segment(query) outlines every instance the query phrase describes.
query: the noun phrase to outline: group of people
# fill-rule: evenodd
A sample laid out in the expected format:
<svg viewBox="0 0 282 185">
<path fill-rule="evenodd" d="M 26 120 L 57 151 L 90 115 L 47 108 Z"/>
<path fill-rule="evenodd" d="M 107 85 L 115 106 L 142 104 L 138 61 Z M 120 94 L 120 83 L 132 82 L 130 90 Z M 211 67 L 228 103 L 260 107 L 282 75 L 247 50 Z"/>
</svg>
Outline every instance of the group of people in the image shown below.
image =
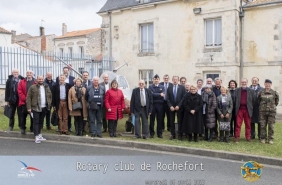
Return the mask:
<svg viewBox="0 0 282 185">
<path fill-rule="evenodd" d="M 169 80 L 169 75 L 163 75 L 163 82 L 160 82 L 160 78 L 157 74 L 153 78 L 153 84 L 146 88 L 144 80 L 140 80 L 139 87 L 133 90 L 130 105 L 130 110 L 135 118 L 135 138 L 143 137 L 143 139 L 152 138 L 156 135 L 160 138 L 164 138 L 162 134 L 165 128 L 165 117 L 167 129 L 171 133 L 170 140 L 176 139 L 181 140 L 188 137 L 188 141 L 198 141 L 198 138 L 202 136 L 204 140 L 211 142 L 216 138 L 221 142 L 225 142 L 229 143 L 229 138 L 234 137 L 235 144 L 239 142 L 241 128 L 243 121 L 245 125 L 245 138 L 250 143 L 256 136 L 255 126 L 258 128 L 257 135 L 262 143 L 266 143 L 273 144 L 274 134 L 274 127 L 276 111 L 276 107 L 279 102 L 279 94 L 271 88 L 273 82 L 267 78 L 264 83 L 265 89 L 259 85 L 259 80 L 256 76 L 252 78 L 252 84 L 248 87 L 248 81 L 245 77 L 241 81 L 241 86 L 237 88 L 237 82 L 234 80 L 229 81 L 228 87 L 223 87 L 221 79 L 217 78 L 213 81 L 210 77 L 206 79 L 206 83 L 201 79 L 197 79 L 197 85 L 191 85 L 184 77 L 172 76 L 172 84 Z M 157 125 L 155 133 L 155 119 L 157 119 Z M 142 136 L 140 132 L 140 125 L 142 126 Z M 148 126 L 148 119 L 151 120 Z M 266 131 L 268 126 L 268 134 Z M 141 117 L 142 124 L 140 122 Z"/>
<path fill-rule="evenodd" d="M 89 74 L 86 70 L 82 75 L 82 78 L 75 78 L 69 74 L 69 68 L 65 67 L 62 74 L 53 81 L 52 77 L 52 73 L 48 72 L 44 78 L 41 74 L 35 79 L 32 71 L 28 70 L 25 77 L 20 76 L 18 68 L 13 70 L 6 83 L 5 102 L 12 110 L 12 115 L 9 122 L 9 130 L 12 131 L 14 127 L 15 119 L 14 120 L 16 109 L 18 116 L 18 125 L 21 130 L 21 134 L 26 134 L 26 121 L 27 115 L 30 115 L 30 131 L 34 133 L 35 139 L 35 143 L 40 143 L 45 140 L 41 133 L 43 126 L 44 119 L 46 118 L 46 127 L 49 131 L 53 128 L 50 126 L 51 108 L 56 112 L 59 120 L 57 133 L 68 135 L 72 132 L 71 125 L 71 117 L 74 116 L 75 135 L 79 136 L 83 136 L 85 122 L 89 121 L 91 137 L 98 137 L 102 138 L 102 119 L 103 121 L 103 132 L 107 132 L 107 126 L 110 137 L 116 137 L 117 120 L 123 117 L 122 111 L 125 109 L 124 97 L 122 91 L 118 89 L 118 83 L 114 79 L 109 85 L 108 75 L 104 74 L 102 83 L 99 83 L 99 77 L 95 76 L 92 80 L 89 80 Z"/>
<path fill-rule="evenodd" d="M 133 89 L 130 104 L 130 112 L 134 118 L 134 137 L 146 139 L 155 137 L 162 138 L 165 127 L 165 118 L 167 130 L 171 133 L 170 140 L 187 138 L 188 140 L 197 142 L 199 137 L 210 142 L 217 138 L 221 142 L 229 142 L 229 137 L 234 137 L 237 144 L 239 141 L 241 128 L 243 121 L 245 125 L 245 138 L 249 142 L 256 137 L 256 123 L 258 128 L 257 135 L 261 142 L 273 144 L 276 107 L 279 102 L 279 94 L 271 88 L 272 81 L 266 78 L 263 89 L 259 84 L 259 80 L 256 76 L 252 78 L 252 84 L 248 87 L 248 81 L 245 77 L 241 81 L 241 86 L 237 88 L 237 81 L 230 80 L 227 87 L 222 86 L 222 81 L 218 77 L 214 80 L 207 78 L 205 84 L 202 79 L 197 79 L 197 85 L 192 85 L 183 77 L 173 76 L 171 84 L 168 74 L 163 76 L 163 82 L 160 82 L 160 77 L 156 74 L 153 78 L 153 84 L 146 88 L 145 80 L 140 80 L 137 88 Z M 102 83 L 99 83 L 99 77 L 95 76 L 90 82 L 88 71 L 83 72 L 82 78 L 75 78 L 69 74 L 69 68 L 65 67 L 62 74 L 53 81 L 52 73 L 48 72 L 45 77 L 40 75 L 35 79 L 32 71 L 28 70 L 25 77 L 20 76 L 18 69 L 13 70 L 6 83 L 5 102 L 11 107 L 13 115 L 9 123 L 9 130 L 12 131 L 15 123 L 14 115 L 17 109 L 19 125 L 22 134 L 26 134 L 26 119 L 29 114 L 31 118 L 30 131 L 34 133 L 36 143 L 46 140 L 41 133 L 44 120 L 46 116 L 46 126 L 48 130 L 52 129 L 50 125 L 51 108 L 58 114 L 59 119 L 58 130 L 59 134 L 69 135 L 71 131 L 71 117 L 74 116 L 75 135 L 82 137 L 86 120 L 90 123 L 90 129 L 91 137 L 102 137 L 102 133 L 108 131 L 110 137 L 116 137 L 117 121 L 123 118 L 123 112 L 125 105 L 123 92 L 119 88 L 116 80 L 109 81 L 108 75 L 104 74 Z M 155 119 L 158 121 L 155 130 Z M 268 126 L 268 133 L 265 132 Z"/>
</svg>

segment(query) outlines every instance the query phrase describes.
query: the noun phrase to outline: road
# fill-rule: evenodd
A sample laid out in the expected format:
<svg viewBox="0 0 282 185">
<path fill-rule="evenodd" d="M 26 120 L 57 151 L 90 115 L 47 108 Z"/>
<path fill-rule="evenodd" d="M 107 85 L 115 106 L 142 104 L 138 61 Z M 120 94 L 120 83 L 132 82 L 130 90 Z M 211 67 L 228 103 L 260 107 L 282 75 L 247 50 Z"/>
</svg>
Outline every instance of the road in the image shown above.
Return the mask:
<svg viewBox="0 0 282 185">
<path fill-rule="evenodd" d="M 10 184 L 14 185 L 21 184 L 49 184 L 55 185 L 58 184 L 87 184 L 124 185 L 169 184 L 179 185 L 183 184 L 200 185 L 227 185 L 250 184 L 242 178 L 240 168 L 244 162 L 226 160 L 196 156 L 163 152 L 158 152 L 145 150 L 95 145 L 60 142 L 46 141 L 36 145 L 31 139 L 0 138 L 0 159 L 1 163 L 0 174 L 0 184 Z M 282 168 L 274 166 L 264 165 L 261 178 L 253 184 L 258 185 L 270 184 L 277 185 L 282 183 Z M 30 166 L 37 168 L 41 171 L 33 171 L 32 177 L 24 178 L 20 175 L 24 169 L 22 164 L 19 160 Z M 27 170 L 27 173 L 32 173 Z"/>
</svg>

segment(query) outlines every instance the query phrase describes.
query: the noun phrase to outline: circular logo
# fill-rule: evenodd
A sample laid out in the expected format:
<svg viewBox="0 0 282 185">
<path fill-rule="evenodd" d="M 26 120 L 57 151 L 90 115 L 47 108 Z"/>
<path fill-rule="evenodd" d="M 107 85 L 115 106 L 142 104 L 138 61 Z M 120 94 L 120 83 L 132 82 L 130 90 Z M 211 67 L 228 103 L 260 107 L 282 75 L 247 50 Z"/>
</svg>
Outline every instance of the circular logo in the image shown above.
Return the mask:
<svg viewBox="0 0 282 185">
<path fill-rule="evenodd" d="M 258 180 L 261 176 L 262 175 L 262 171 L 263 165 L 260 164 L 254 161 L 248 161 L 250 162 L 246 162 L 242 167 L 241 165 L 241 174 L 244 179 L 249 182 L 254 182 Z"/>
</svg>

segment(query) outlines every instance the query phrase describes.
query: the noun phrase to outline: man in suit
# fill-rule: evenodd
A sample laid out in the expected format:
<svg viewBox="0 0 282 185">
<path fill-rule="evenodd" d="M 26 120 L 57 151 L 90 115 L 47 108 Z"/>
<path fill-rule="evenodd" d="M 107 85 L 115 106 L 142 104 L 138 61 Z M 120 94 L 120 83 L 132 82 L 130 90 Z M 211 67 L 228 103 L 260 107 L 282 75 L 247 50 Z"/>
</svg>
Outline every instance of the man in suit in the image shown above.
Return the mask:
<svg viewBox="0 0 282 185">
<path fill-rule="evenodd" d="M 202 79 L 198 79 L 197 82 L 197 92 L 200 96 L 203 92 L 204 91 L 202 85 L 203 87 L 203 80 Z"/>
<path fill-rule="evenodd" d="M 163 138 L 162 133 L 163 120 L 164 110 L 163 108 L 165 91 L 164 86 L 163 86 L 159 84 L 159 79 L 160 81 L 159 75 L 156 74 L 154 77 L 154 84 L 153 84 L 149 86 L 149 90 L 152 92 L 153 100 L 153 108 L 152 113 L 150 117 L 150 138 L 153 138 L 155 133 L 154 128 L 155 124 L 155 119 L 157 116 L 157 135 L 159 138 Z"/>
<path fill-rule="evenodd" d="M 169 108 L 167 104 L 167 95 L 166 97 L 168 87 L 172 86 L 172 83 L 169 82 L 169 75 L 165 74 L 163 77 L 164 82 L 161 82 L 160 85 L 163 85 L 165 89 L 165 93 L 164 102 L 163 107 L 164 105 L 164 111 L 165 113 L 163 117 L 163 130 L 165 129 L 164 125 L 165 115 L 167 119 L 166 124 L 167 122 L 167 130 L 170 131 L 170 113 Z"/>
<path fill-rule="evenodd" d="M 175 139 L 175 115 L 177 115 L 178 131 L 178 139 L 181 140 L 182 140 L 182 134 L 183 136 L 182 130 L 182 126 L 183 116 L 181 113 L 183 108 L 182 105 L 186 92 L 185 87 L 183 86 L 178 84 L 179 80 L 179 77 L 177 76 L 173 76 L 173 85 L 167 88 L 167 102 L 168 106 L 170 109 L 170 125 L 171 135 L 170 140 Z"/>
<path fill-rule="evenodd" d="M 82 74 L 83 81 L 82 85 L 87 89 L 87 87 L 91 85 L 92 84 L 90 80 L 89 79 L 89 73 L 86 71 L 85 70 Z"/>
<path fill-rule="evenodd" d="M 239 142 L 241 127 L 243 120 L 245 124 L 245 136 L 247 141 L 251 143 L 251 118 L 253 114 L 253 108 L 255 101 L 255 93 L 253 89 L 247 87 L 248 80 L 244 77 L 241 81 L 241 87 L 236 89 L 235 92 L 235 99 L 236 105 L 235 109 L 236 121 L 235 140 L 235 144 Z"/>
<path fill-rule="evenodd" d="M 185 86 L 186 82 L 186 78 L 185 77 L 181 77 L 180 80 L 180 85 Z"/>
<path fill-rule="evenodd" d="M 260 139 L 260 129 L 259 112 L 259 103 L 257 97 L 258 97 L 258 93 L 264 89 L 259 84 L 259 78 L 255 77 L 253 77 L 252 80 L 252 85 L 249 87 L 255 91 L 255 104 L 253 108 L 253 115 L 251 119 L 251 139 L 255 139 L 255 134 L 256 136 L 255 129 L 255 125 L 257 122 L 258 126 L 258 139 Z"/>
<path fill-rule="evenodd" d="M 75 77 L 72 76 L 68 73 L 70 73 L 69 68 L 70 67 L 64 67 L 63 69 L 63 73 L 65 76 L 65 83 L 68 83 L 71 87 L 74 86 L 74 81 Z M 71 125 L 71 116 L 69 116 L 68 119 L 68 131 L 71 132 L 72 132 Z M 56 78 L 56 83 L 59 84 L 59 77 Z"/>
<path fill-rule="evenodd" d="M 103 76 L 103 80 L 105 80 L 101 83 L 99 85 L 104 87 L 105 93 L 109 90 L 110 87 L 108 78 L 108 74 L 104 74 Z M 106 109 L 104 106 L 102 112 L 103 110 L 102 124 L 103 122 L 103 133 L 106 133 L 107 132 L 108 124 L 106 118 Z"/>
<path fill-rule="evenodd" d="M 52 105 L 55 111 L 57 111 L 59 119 L 59 133 L 69 135 L 68 129 L 67 125 L 68 126 L 69 111 L 68 106 L 68 97 L 69 89 L 71 88 L 70 84 L 69 84 L 65 82 L 65 78 L 66 78 L 64 74 L 62 74 L 59 79 L 59 83 L 54 86 L 52 90 Z"/>
<path fill-rule="evenodd" d="M 143 139 L 147 139 L 148 137 L 148 117 L 152 112 L 153 102 L 152 95 L 149 89 L 145 88 L 145 81 L 140 79 L 139 83 L 139 87 L 134 89 L 133 88 L 130 105 L 130 109 L 131 113 L 135 116 L 135 138 L 141 138 L 140 129 L 141 124 L 140 121 L 140 117 L 142 120 L 142 133 Z"/>
</svg>

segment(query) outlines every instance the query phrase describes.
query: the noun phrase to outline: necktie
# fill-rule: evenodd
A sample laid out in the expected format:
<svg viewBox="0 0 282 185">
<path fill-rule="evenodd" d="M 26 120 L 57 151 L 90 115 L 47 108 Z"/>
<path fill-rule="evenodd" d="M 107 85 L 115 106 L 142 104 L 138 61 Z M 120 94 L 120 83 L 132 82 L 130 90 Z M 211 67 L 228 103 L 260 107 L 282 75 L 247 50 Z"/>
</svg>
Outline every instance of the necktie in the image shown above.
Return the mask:
<svg viewBox="0 0 282 185">
<path fill-rule="evenodd" d="M 175 84 L 173 93 L 174 97 L 175 102 L 176 100 L 176 86 Z"/>
<path fill-rule="evenodd" d="M 145 98 L 143 93 L 143 89 L 142 88 L 140 92 L 142 93 L 140 94 L 141 100 L 141 106 L 143 106 L 143 108 L 146 104 L 145 103 Z"/>
</svg>

